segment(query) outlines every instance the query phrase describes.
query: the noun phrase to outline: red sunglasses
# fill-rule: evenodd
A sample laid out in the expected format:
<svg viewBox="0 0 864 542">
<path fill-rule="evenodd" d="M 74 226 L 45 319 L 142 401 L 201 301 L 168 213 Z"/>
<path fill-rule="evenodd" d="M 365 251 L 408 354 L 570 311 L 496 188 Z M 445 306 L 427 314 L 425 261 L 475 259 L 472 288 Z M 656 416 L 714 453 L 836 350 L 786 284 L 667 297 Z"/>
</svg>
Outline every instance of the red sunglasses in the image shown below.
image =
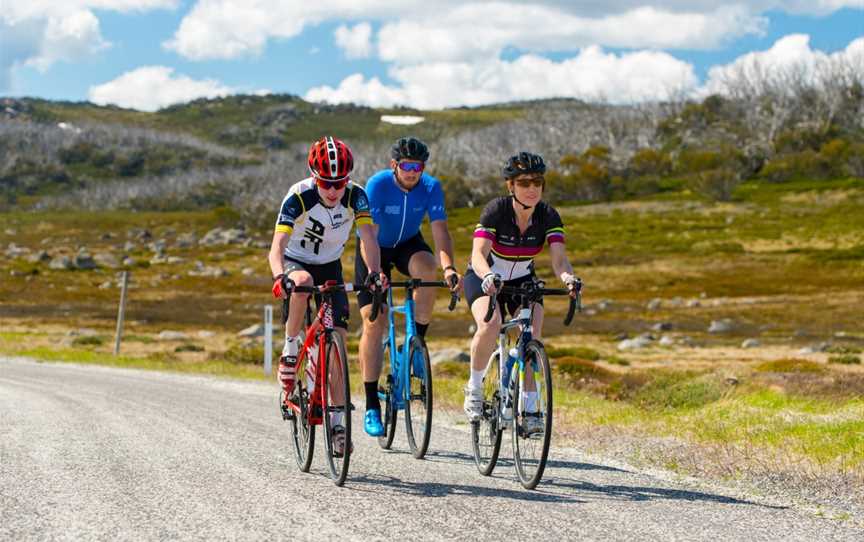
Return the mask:
<svg viewBox="0 0 864 542">
<path fill-rule="evenodd" d="M 349 181 L 349 179 L 343 179 L 335 181 L 330 181 L 316 177 L 315 176 L 316 185 L 320 188 L 324 190 L 330 189 L 339 190 L 345 187 Z"/>
<path fill-rule="evenodd" d="M 421 172 L 424 170 L 425 164 L 420 162 L 399 162 L 398 167 L 402 170 L 408 172 Z"/>
</svg>

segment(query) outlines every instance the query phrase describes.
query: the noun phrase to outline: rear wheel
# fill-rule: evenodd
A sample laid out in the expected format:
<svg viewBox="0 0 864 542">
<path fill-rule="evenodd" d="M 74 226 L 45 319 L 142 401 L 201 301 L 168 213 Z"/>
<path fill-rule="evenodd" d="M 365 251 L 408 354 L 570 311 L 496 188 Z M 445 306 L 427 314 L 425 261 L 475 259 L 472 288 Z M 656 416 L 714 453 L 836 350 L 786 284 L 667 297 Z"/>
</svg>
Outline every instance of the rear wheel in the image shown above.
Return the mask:
<svg viewBox="0 0 864 542">
<path fill-rule="evenodd" d="M 337 486 L 343 485 L 347 475 L 352 450 L 351 431 L 350 388 L 346 350 L 341 334 L 337 331 L 332 331 L 327 342 L 328 370 L 325 376 L 325 382 L 321 383 L 325 407 L 323 419 L 325 431 L 325 446 L 327 463 L 332 479 Z M 344 400 L 335 405 L 332 396 L 332 390 L 338 388 Z M 343 444 L 341 451 L 333 440 L 342 440 Z M 332 418 L 336 414 L 342 422 L 334 424 Z"/>
<path fill-rule="evenodd" d="M 432 426 L 433 396 L 431 373 L 431 365 L 427 348 L 423 340 L 414 336 L 409 349 L 408 364 L 409 377 L 408 394 L 405 411 L 405 421 L 408 443 L 414 457 L 422 460 L 428 448 Z"/>
<path fill-rule="evenodd" d="M 547 461 L 552 429 L 552 400 L 551 373 L 548 358 L 544 348 L 538 341 L 532 340 L 525 345 L 524 376 L 519 374 L 515 365 L 512 373 L 514 396 L 514 417 L 512 425 L 512 437 L 514 460 L 518 476 L 525 489 L 534 489 L 542 477 Z"/>
<path fill-rule="evenodd" d="M 390 449 L 395 436 L 396 418 L 396 411 L 394 403 L 394 386 L 392 372 L 382 373 L 383 385 L 379 384 L 379 400 L 381 400 L 382 416 L 382 425 L 384 426 L 385 434 L 377 438 L 379 446 L 384 449 Z M 384 355 L 383 360 L 389 360 L 389 341 L 385 343 Z"/>
<path fill-rule="evenodd" d="M 500 451 L 503 429 L 500 422 L 499 369 L 498 353 L 496 350 L 490 358 L 489 365 L 483 384 L 483 412 L 481 418 L 477 421 L 471 422 L 471 430 L 472 446 L 475 462 L 480 473 L 485 476 L 489 476 L 495 468 Z"/>
</svg>

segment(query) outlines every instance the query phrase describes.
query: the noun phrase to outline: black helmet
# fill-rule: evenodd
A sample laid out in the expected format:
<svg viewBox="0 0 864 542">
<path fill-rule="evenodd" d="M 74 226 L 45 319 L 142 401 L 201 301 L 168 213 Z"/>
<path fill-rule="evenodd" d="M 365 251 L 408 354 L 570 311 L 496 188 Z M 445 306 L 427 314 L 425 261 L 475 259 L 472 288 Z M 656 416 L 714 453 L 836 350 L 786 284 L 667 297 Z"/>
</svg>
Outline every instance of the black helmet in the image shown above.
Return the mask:
<svg viewBox="0 0 864 542">
<path fill-rule="evenodd" d="M 539 155 L 523 151 L 516 155 L 510 157 L 501 172 L 506 180 L 522 174 L 542 174 L 546 172 L 546 167 L 542 157 Z"/>
<path fill-rule="evenodd" d="M 395 142 L 391 148 L 391 158 L 398 161 L 405 159 L 414 160 L 425 162 L 429 159 L 429 150 L 425 143 L 418 139 L 413 137 L 401 138 Z"/>
</svg>

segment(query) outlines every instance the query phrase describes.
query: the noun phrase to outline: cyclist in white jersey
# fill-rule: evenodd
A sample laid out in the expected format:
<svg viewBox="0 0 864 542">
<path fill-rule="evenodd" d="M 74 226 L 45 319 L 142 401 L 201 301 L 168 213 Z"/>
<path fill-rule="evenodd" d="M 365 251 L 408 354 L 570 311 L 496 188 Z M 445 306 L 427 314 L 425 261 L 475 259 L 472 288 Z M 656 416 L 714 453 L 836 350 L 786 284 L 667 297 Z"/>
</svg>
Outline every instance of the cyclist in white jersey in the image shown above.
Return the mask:
<svg viewBox="0 0 864 542">
<path fill-rule="evenodd" d="M 283 288 L 283 278 L 287 278 L 288 287 L 320 285 L 329 280 L 343 281 L 340 259 L 346 242 L 355 224 L 359 234 L 362 258 L 371 271 L 366 279 L 366 285 L 377 284 L 381 289 L 386 288 L 386 278 L 380 272 L 380 253 L 364 188 L 351 183 L 349 176 L 353 168 L 353 156 L 350 149 L 343 141 L 330 137 L 323 137 L 311 146 L 308 157 L 308 166 L 312 176 L 293 185 L 283 200 L 277 220 L 268 259 L 274 279 L 273 296 L 285 299 L 290 293 L 291 301 L 285 328 L 286 339 L 279 365 L 279 377 L 287 397 L 292 393 L 296 377 L 296 365 L 299 340 L 308 294 L 287 292 Z M 334 325 L 346 340 L 349 311 L 347 294 L 343 291 L 333 297 Z M 338 450 L 344 449 L 345 442 L 333 442 Z M 339 399 L 334 386 L 334 401 L 338 404 Z M 334 427 L 341 425 L 341 420 L 334 420 Z"/>
</svg>

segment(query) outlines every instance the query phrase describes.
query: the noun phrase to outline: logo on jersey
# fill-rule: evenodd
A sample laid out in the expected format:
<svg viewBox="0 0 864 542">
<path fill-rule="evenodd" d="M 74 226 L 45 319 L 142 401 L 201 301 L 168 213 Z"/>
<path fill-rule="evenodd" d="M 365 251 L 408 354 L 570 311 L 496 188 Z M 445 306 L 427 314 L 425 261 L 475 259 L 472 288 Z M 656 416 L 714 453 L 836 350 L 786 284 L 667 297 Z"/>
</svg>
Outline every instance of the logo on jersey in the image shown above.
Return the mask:
<svg viewBox="0 0 864 542">
<path fill-rule="evenodd" d="M 384 210 L 385 214 L 400 214 L 401 212 L 401 206 L 399 205 L 387 205 Z"/>
<path fill-rule="evenodd" d="M 324 224 L 318 221 L 313 217 L 309 215 L 308 220 L 310 226 L 305 229 L 303 238 L 300 243 L 301 247 L 308 250 L 307 245 L 307 240 L 312 246 L 312 250 L 316 256 L 319 252 L 321 244 L 323 240 L 324 228 Z"/>
</svg>

